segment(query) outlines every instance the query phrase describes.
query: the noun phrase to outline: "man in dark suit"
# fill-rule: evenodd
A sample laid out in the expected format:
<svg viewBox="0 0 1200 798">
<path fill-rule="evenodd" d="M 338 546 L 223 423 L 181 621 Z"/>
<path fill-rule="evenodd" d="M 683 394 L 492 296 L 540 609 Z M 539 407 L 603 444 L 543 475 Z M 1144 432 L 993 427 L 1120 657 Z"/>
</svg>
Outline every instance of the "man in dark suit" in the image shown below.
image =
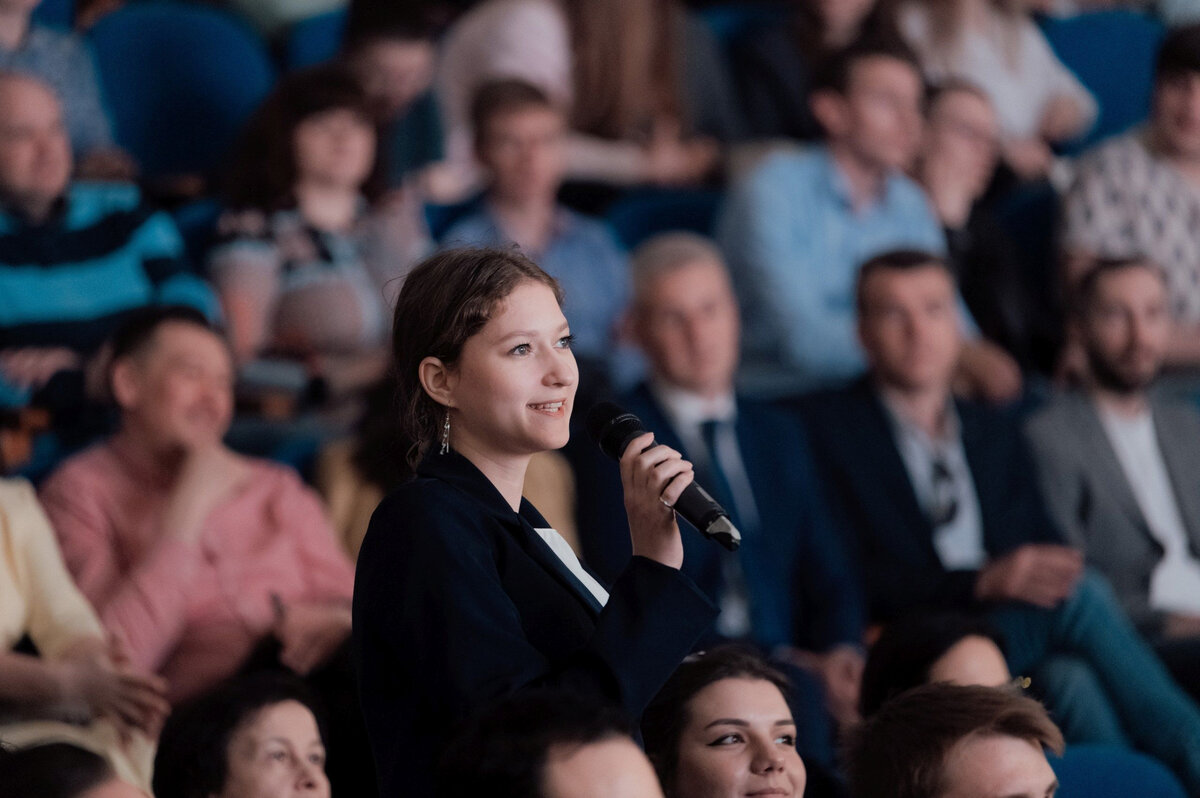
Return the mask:
<svg viewBox="0 0 1200 798">
<path fill-rule="evenodd" d="M 1171 765 L 1193 792 L 1200 790 L 1200 711 L 1176 686 L 1124 616 L 1102 577 L 1084 571 L 1081 554 L 1063 544 L 1040 499 L 1031 460 L 1016 429 L 1000 412 L 953 400 L 951 387 L 962 338 L 952 275 L 942 260 L 926 253 L 893 251 L 864 263 L 857 282 L 858 333 L 870 367 L 867 378 L 848 388 L 811 396 L 800 405 L 836 515 L 853 531 L 873 617 L 884 622 L 920 608 L 969 609 L 984 612 L 1005 637 L 1010 666 L 1015 673 L 1034 672 L 1071 737 L 1134 743 Z"/>
<path fill-rule="evenodd" d="M 861 588 L 822 503 L 803 431 L 789 413 L 735 394 L 734 385 L 739 345 L 739 315 L 729 278 L 716 247 L 699 236 L 675 233 L 663 235 L 643 245 L 634 256 L 634 296 L 629 329 L 649 360 L 651 379 L 620 399 L 662 443 L 680 451 L 696 465 L 697 480 L 730 511 L 744 538 L 740 551 L 731 554 L 696 534 L 685 535 L 684 570 L 722 609 L 715 628 L 722 638 L 752 642 L 780 660 L 796 665 L 820 684 L 833 715 L 843 723 L 854 719 L 863 660 L 861 645 L 863 628 Z M 605 577 L 618 573 L 630 556 L 629 536 L 620 506 L 616 469 L 590 456 L 573 458 L 580 463 L 579 524 L 585 559 Z M 822 705 L 819 687 L 809 707 Z"/>
<path fill-rule="evenodd" d="M 1071 539 L 1086 553 L 1088 562 L 1108 578 L 1130 618 L 1152 643 L 1181 684 L 1195 695 L 1200 691 L 1200 498 L 1200 415 L 1193 404 L 1150 393 L 1169 353 L 1172 327 L 1165 276 L 1161 269 L 1147 260 L 1100 261 L 1081 279 L 1077 289 L 1072 322 L 1089 364 L 1085 388 L 1059 397 L 1032 417 L 1026 427 L 1050 512 Z"/>
</svg>

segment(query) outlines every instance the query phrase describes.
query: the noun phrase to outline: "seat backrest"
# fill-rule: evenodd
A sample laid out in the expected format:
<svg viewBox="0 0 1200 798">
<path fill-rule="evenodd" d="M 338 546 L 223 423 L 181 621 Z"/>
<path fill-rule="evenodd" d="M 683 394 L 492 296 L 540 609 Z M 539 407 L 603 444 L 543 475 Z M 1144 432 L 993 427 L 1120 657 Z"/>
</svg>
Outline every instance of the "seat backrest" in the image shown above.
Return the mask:
<svg viewBox="0 0 1200 798">
<path fill-rule="evenodd" d="M 1153 82 L 1153 72 L 1156 53 L 1165 31 L 1161 23 L 1147 14 L 1124 10 L 1109 10 L 1082 14 L 1068 18 L 1044 20 L 1041 24 L 1046 37 L 1057 55 L 1095 96 L 1100 106 L 1100 116 L 1090 133 L 1066 147 L 1069 154 L 1078 152 L 1100 140 L 1122 132 L 1144 120 L 1149 113 Z"/>
<path fill-rule="evenodd" d="M 675 230 L 692 232 L 708 236 L 712 236 L 718 210 L 722 200 L 722 192 L 706 189 L 638 189 L 628 193 L 612 204 L 605 215 L 620 244 L 630 250 L 656 234 Z"/>
<path fill-rule="evenodd" d="M 283 50 L 283 69 L 290 70 L 312 66 L 330 59 L 337 55 L 346 26 L 347 12 L 344 8 L 323 13 L 296 23 L 288 32 Z"/>
<path fill-rule="evenodd" d="M 132 3 L 102 18 L 88 34 L 105 96 L 112 115 L 116 141 L 136 156 L 146 177 L 209 171 L 225 156 L 249 115 L 255 110 L 272 87 L 276 75 L 264 42 L 248 27 L 233 15 L 209 7 L 177 2 Z"/>
</svg>

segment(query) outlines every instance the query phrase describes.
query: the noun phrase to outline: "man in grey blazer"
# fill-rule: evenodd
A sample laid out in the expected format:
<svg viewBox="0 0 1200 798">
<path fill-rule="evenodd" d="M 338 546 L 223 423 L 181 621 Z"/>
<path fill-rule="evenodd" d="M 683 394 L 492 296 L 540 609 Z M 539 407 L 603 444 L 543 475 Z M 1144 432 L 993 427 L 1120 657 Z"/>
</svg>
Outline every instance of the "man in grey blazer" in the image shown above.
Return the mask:
<svg viewBox="0 0 1200 798">
<path fill-rule="evenodd" d="M 1066 535 L 1109 580 L 1132 620 L 1154 645 L 1180 684 L 1195 695 L 1200 694 L 1200 414 L 1195 406 L 1155 397 L 1151 389 L 1169 355 L 1172 325 L 1165 274 L 1146 259 L 1099 262 L 1078 284 L 1072 322 L 1088 359 L 1088 374 L 1083 389 L 1057 398 L 1030 419 L 1025 429 L 1036 458 L 1047 505 Z"/>
</svg>

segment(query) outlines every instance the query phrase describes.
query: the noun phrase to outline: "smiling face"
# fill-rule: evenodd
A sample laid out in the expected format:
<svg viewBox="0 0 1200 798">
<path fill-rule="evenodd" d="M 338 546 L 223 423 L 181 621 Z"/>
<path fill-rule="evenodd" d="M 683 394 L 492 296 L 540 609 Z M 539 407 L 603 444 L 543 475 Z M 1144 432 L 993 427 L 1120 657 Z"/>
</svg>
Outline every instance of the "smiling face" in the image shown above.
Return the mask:
<svg viewBox="0 0 1200 798">
<path fill-rule="evenodd" d="M 943 766 L 941 798 L 1052 798 L 1057 791 L 1058 783 L 1042 749 L 1036 742 L 1008 736 L 973 734 L 956 743 L 947 754 Z"/>
<path fill-rule="evenodd" d="M 569 327 L 550 286 L 527 280 L 516 287 L 498 306 L 484 328 L 467 340 L 456 363 L 445 372 L 445 399 L 451 410 L 451 447 L 469 456 L 475 454 L 498 461 L 563 447 L 569 438 L 569 421 L 579 374 L 570 345 Z"/>
<path fill-rule="evenodd" d="M 329 798 L 330 786 L 324 771 L 325 750 L 315 718 L 308 708 L 296 701 L 288 700 L 262 709 L 236 730 L 230 740 L 227 756 L 228 774 L 222 792 L 214 798 Z"/>
<path fill-rule="evenodd" d="M 189 450 L 220 441 L 229 427 L 233 408 L 233 366 L 229 350 L 214 332 L 192 324 L 168 320 L 158 328 L 145 350 L 116 364 L 113 373 L 113 390 L 123 413 L 123 424 L 137 431 L 136 439 L 153 451 Z"/>
<path fill-rule="evenodd" d="M 803 795 L 806 782 L 806 770 L 796 750 L 796 727 L 784 697 L 773 683 L 762 679 L 730 678 L 712 683 L 696 694 L 687 705 L 687 723 L 681 736 L 675 782 L 668 794 L 690 798 L 742 798 L 749 796 L 780 798 L 798 798 Z"/>
</svg>

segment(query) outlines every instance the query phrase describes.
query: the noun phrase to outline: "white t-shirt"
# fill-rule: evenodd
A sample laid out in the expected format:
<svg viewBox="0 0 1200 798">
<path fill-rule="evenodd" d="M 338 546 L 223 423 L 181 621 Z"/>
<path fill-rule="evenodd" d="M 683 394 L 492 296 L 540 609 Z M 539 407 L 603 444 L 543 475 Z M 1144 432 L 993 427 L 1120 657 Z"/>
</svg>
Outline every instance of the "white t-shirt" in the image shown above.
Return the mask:
<svg viewBox="0 0 1200 798">
<path fill-rule="evenodd" d="M 1200 615 L 1200 562 L 1189 552 L 1187 532 L 1157 440 L 1152 414 L 1148 410 L 1134 417 L 1123 416 L 1099 407 L 1099 416 L 1152 535 L 1163 547 L 1165 554 L 1151 576 L 1149 604 L 1154 609 Z"/>
</svg>

